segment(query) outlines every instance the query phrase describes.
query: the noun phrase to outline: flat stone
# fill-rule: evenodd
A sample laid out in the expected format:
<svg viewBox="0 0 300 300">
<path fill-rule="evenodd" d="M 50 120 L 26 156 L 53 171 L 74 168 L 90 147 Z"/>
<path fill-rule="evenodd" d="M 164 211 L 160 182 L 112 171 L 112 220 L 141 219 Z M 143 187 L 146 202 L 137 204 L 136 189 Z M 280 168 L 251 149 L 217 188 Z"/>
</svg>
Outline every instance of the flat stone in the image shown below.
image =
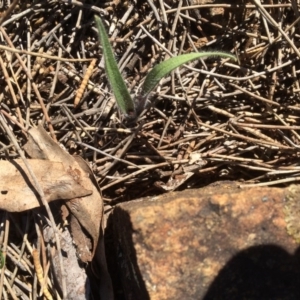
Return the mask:
<svg viewBox="0 0 300 300">
<path fill-rule="evenodd" d="M 300 230 L 297 226 L 300 214 L 300 192 L 297 185 L 286 189 L 274 188 L 254 188 L 240 189 L 237 184 L 230 182 L 220 184 L 215 184 L 199 190 L 186 190 L 182 192 L 174 192 L 155 198 L 145 198 L 117 205 L 111 217 L 114 228 L 114 237 L 120 269 L 120 275 L 127 299 L 206 299 L 300 299 L 300 260 L 297 240 Z"/>
</svg>

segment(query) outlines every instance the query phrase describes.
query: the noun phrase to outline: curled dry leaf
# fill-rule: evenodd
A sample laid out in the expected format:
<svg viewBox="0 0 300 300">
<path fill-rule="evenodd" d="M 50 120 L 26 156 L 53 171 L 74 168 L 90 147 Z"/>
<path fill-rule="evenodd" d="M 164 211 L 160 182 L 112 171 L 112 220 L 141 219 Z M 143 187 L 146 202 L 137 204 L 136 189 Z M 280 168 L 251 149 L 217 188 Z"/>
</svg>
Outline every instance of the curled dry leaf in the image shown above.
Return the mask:
<svg viewBox="0 0 300 300">
<path fill-rule="evenodd" d="M 91 192 L 93 193 L 85 197 L 75 197 L 70 201 L 66 202 L 66 205 L 71 213 L 71 217 L 76 217 L 81 226 L 87 231 L 92 240 L 93 248 L 91 258 L 94 256 L 96 246 L 97 246 L 100 233 L 100 229 L 103 212 L 103 202 L 101 196 L 97 187 L 91 180 L 92 173 L 88 167 L 82 159 L 73 157 L 66 152 L 54 141 L 53 141 L 41 125 L 37 128 L 31 128 L 29 131 L 29 138 L 27 143 L 24 148 L 28 155 L 34 158 L 39 158 L 62 163 L 66 169 L 72 170 L 71 174 L 75 180 L 80 181 L 80 184 L 85 187 L 85 189 L 93 191 Z"/>
<path fill-rule="evenodd" d="M 40 203 L 37 198 L 38 194 L 35 190 L 34 185 L 22 160 L 18 159 L 17 160 L 5 161 L 0 161 L 0 209 L 12 212 L 20 212 L 40 206 Z M 31 159 L 29 163 L 32 169 L 44 191 L 46 199 L 49 202 L 56 200 L 68 200 L 77 197 L 82 197 L 92 194 L 92 189 L 86 189 L 77 179 L 76 181 L 72 175 L 75 171 L 71 168 L 67 168 L 60 162 L 54 162 L 36 159 Z M 83 172 L 82 176 L 88 179 L 87 175 Z"/>
<path fill-rule="evenodd" d="M 82 247 L 77 247 L 77 256 L 84 262 L 89 262 L 96 254 L 97 269 L 100 280 L 99 289 L 99 293 L 102 299 L 113 300 L 113 294 L 111 280 L 107 270 L 104 247 L 102 222 L 103 218 L 103 202 L 97 182 L 91 170 L 84 160 L 80 157 L 74 157 L 62 150 L 58 144 L 51 139 L 41 125 L 37 128 L 31 128 L 29 131 L 29 138 L 28 142 L 24 147 L 27 154 L 33 158 L 38 158 L 52 161 L 61 162 L 65 168 L 74 170 L 73 175 L 80 180 L 80 184 L 88 190 L 92 190 L 92 194 L 84 197 L 78 197 L 66 202 L 66 205 L 70 212 L 71 221 L 70 223 L 73 240 L 78 245 L 88 244 L 87 238 L 91 238 L 92 249 L 90 255 L 87 252 L 87 247 L 81 252 Z M 78 226 L 78 222 L 84 229 L 79 234 Z M 86 231 L 90 235 L 82 238 Z M 82 175 L 82 172 L 88 176 L 88 180 Z M 75 222 L 72 221 L 72 218 L 76 218 Z M 80 174 L 80 177 L 75 176 Z"/>
</svg>

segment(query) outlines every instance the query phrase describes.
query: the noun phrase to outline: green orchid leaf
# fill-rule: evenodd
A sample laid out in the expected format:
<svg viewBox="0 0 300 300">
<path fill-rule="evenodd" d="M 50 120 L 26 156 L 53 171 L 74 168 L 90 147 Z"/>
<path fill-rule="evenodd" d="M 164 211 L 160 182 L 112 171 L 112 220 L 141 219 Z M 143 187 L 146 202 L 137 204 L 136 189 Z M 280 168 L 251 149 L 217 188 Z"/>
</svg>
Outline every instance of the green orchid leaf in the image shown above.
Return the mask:
<svg viewBox="0 0 300 300">
<path fill-rule="evenodd" d="M 180 55 L 176 57 L 173 57 L 167 60 L 160 63 L 153 68 L 146 77 L 143 85 L 141 91 L 142 96 L 145 97 L 151 92 L 163 77 L 167 75 L 176 68 L 184 64 L 193 60 L 202 58 L 211 57 L 216 57 L 214 56 L 221 57 L 230 58 L 236 60 L 235 56 L 229 53 L 217 51 L 210 51 L 212 52 L 207 52 L 191 53 Z"/>
<path fill-rule="evenodd" d="M 5 263 L 5 259 L 2 251 L 0 249 L 0 269 L 2 269 L 4 267 Z"/>
<path fill-rule="evenodd" d="M 102 46 L 105 65 L 105 69 L 106 73 L 117 103 L 121 111 L 125 114 L 131 116 L 135 114 L 134 103 L 129 93 L 125 83 L 122 77 L 115 59 L 112 48 L 110 44 L 108 36 L 101 18 L 95 15 L 94 17 L 97 27 L 99 36 L 99 40 Z"/>
</svg>

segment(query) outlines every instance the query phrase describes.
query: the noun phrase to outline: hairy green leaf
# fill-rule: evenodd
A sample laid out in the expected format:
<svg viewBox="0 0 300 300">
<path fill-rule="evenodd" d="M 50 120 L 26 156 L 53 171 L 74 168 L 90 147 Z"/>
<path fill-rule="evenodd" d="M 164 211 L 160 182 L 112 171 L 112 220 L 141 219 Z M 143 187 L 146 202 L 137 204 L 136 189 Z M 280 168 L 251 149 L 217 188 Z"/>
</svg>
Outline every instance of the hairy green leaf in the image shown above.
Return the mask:
<svg viewBox="0 0 300 300">
<path fill-rule="evenodd" d="M 95 15 L 95 20 L 97 27 L 99 36 L 99 40 L 102 46 L 105 65 L 106 74 L 107 76 L 113 92 L 118 105 L 120 109 L 124 114 L 133 115 L 135 112 L 134 104 L 119 70 L 113 52 L 112 48 L 110 44 L 108 36 L 101 18 Z"/>
<path fill-rule="evenodd" d="M 0 269 L 2 269 L 4 267 L 5 263 L 5 259 L 2 251 L 0 251 Z"/>
<path fill-rule="evenodd" d="M 180 55 L 176 57 L 173 57 L 165 61 L 164 61 L 157 65 L 150 71 L 145 80 L 141 90 L 141 94 L 145 97 L 151 92 L 163 77 L 167 75 L 173 70 L 181 65 L 193 60 L 202 58 L 211 57 L 216 57 L 214 56 L 229 58 L 236 60 L 235 56 L 229 53 L 217 51 L 212 51 L 210 52 L 206 52 L 192 53 Z"/>
</svg>

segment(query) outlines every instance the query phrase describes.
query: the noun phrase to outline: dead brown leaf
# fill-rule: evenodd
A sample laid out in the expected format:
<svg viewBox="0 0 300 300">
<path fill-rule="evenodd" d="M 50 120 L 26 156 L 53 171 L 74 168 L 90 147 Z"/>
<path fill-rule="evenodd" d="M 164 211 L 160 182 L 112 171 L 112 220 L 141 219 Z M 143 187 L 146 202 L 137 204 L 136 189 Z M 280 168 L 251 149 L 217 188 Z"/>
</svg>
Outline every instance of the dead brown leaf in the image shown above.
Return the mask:
<svg viewBox="0 0 300 300">
<path fill-rule="evenodd" d="M 5 161 L 0 161 L 0 209 L 12 212 L 20 212 L 40 206 L 41 204 L 38 199 L 38 195 L 27 169 L 22 160 L 18 159 L 17 160 Z M 55 200 L 68 200 L 77 197 L 83 197 L 91 194 L 92 190 L 86 188 L 74 179 L 61 162 L 54 162 L 36 159 L 32 159 L 29 163 L 45 193 L 45 197 L 48 202 Z M 87 180 L 87 176 L 83 174 Z"/>
<path fill-rule="evenodd" d="M 52 161 L 61 162 L 73 177 L 77 181 L 88 190 L 92 190 L 92 194 L 85 197 L 78 197 L 66 202 L 66 205 L 70 212 L 71 221 L 70 222 L 72 236 L 77 246 L 77 256 L 84 262 L 88 262 L 92 260 L 98 248 L 96 260 L 98 265 L 97 267 L 101 281 L 99 288 L 99 292 L 103 299 L 113 299 L 113 294 L 111 280 L 107 268 L 104 248 L 102 223 L 103 215 L 103 202 L 97 182 L 91 170 L 86 162 L 80 157 L 74 157 L 65 152 L 56 142 L 52 140 L 42 126 L 29 129 L 29 137 L 28 142 L 24 147 L 27 154 L 33 158 L 38 158 Z M 89 238 L 92 246 L 82 247 L 84 245 L 89 245 Z M 84 228 L 84 230 L 80 230 L 79 225 Z"/>
<path fill-rule="evenodd" d="M 29 131 L 29 137 L 28 142 L 24 147 L 27 154 L 33 158 L 43 159 L 62 163 L 65 169 L 67 169 L 69 174 L 83 186 L 87 189 L 92 191 L 92 194 L 85 197 L 77 197 L 65 203 L 71 213 L 71 218 L 75 217 L 83 228 L 88 232 L 89 236 L 92 240 L 92 252 L 90 256 L 85 254 L 78 253 L 79 257 L 85 258 L 90 257 L 90 260 L 94 255 L 96 246 L 97 246 L 100 233 L 100 229 L 103 212 L 103 202 L 97 187 L 91 180 L 93 177 L 92 173 L 87 164 L 80 158 L 71 156 L 66 152 L 54 141 L 53 141 L 41 125 L 37 128 L 31 128 Z M 73 238 L 80 243 L 80 237 L 74 237 L 74 233 L 78 232 L 77 228 L 73 231 L 71 226 Z"/>
</svg>

